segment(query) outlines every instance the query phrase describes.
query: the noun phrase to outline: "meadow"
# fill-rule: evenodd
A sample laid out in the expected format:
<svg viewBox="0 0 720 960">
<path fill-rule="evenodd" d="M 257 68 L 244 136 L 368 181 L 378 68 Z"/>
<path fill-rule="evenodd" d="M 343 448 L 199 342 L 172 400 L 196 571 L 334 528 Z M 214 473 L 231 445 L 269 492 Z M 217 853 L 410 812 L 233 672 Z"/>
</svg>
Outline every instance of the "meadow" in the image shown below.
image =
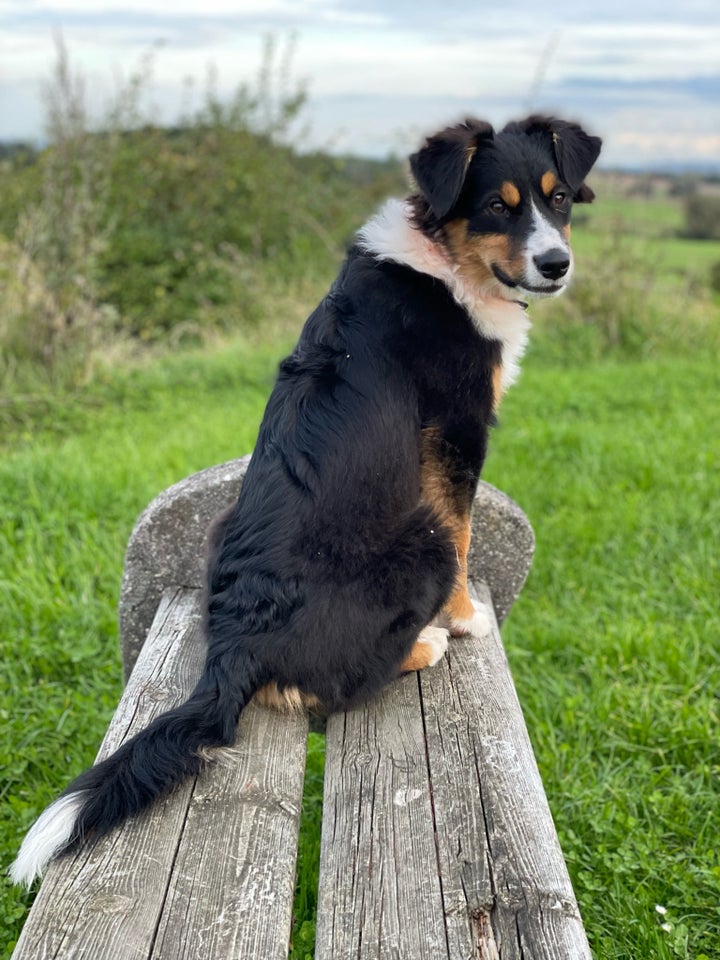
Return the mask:
<svg viewBox="0 0 720 960">
<path fill-rule="evenodd" d="M 710 268 L 720 260 L 720 242 L 681 239 L 682 201 L 673 197 L 629 198 L 597 180 L 598 201 L 581 216 L 573 234 L 580 274 L 571 297 L 533 309 L 536 329 L 520 380 L 504 401 L 484 476 L 520 503 L 536 529 L 537 552 L 530 578 L 503 631 L 514 678 L 596 960 L 713 960 L 720 944 L 720 757 L 717 734 L 720 687 L 720 498 L 719 296 L 711 288 Z M 204 247 L 198 256 L 214 294 L 190 303 L 195 275 L 179 256 L 176 277 L 135 278 L 122 305 L 110 293 L 123 286 L 126 267 L 110 247 L 92 253 L 95 289 L 113 303 L 120 331 L 59 374 L 43 377 L 29 355 L 4 367 L 6 392 L 0 405 L 0 606 L 0 650 L 6 678 L 0 693 L 1 741 L 0 864 L 10 864 L 25 829 L 72 777 L 92 761 L 122 688 L 115 614 L 124 549 L 135 518 L 155 493 L 192 472 L 250 451 L 279 360 L 290 348 L 301 322 L 333 274 L 345 236 L 361 205 L 369 213 L 398 171 L 317 159 L 298 161 L 294 183 L 307 178 L 307 210 L 322 199 L 323 208 L 292 224 L 289 268 L 279 277 L 276 236 L 222 263 Z M 323 751 L 322 737 L 314 733 L 310 743 L 292 954 L 294 960 L 312 957 Z M 33 897 L 1 881 L 0 950 L 8 957 Z M 183 143 L 161 161 L 166 184 L 183 184 L 191 148 Z M 179 225 L 169 204 L 163 229 L 178 250 L 192 249 L 192 224 Z M 163 249 L 135 217 L 134 230 L 146 242 L 137 259 L 160 271 Z M 154 305 L 144 326 L 135 310 L 150 288 Z M 135 158 L 157 147 L 132 138 L 125 143 Z M 250 271 L 254 278 L 239 306 L 232 301 Z M 184 310 L 176 326 L 172 305 L 175 288 Z M 6 210 L 3 228 L 10 239 L 15 228 Z M 35 172 L 29 168 L 21 191 L 29 190 Z M 349 182 L 354 204 L 341 205 Z M 248 323 L 226 320 L 247 310 Z M 285 151 L 278 162 L 293 166 L 294 158 Z M 230 201 L 217 193 L 213 210 Z"/>
</svg>

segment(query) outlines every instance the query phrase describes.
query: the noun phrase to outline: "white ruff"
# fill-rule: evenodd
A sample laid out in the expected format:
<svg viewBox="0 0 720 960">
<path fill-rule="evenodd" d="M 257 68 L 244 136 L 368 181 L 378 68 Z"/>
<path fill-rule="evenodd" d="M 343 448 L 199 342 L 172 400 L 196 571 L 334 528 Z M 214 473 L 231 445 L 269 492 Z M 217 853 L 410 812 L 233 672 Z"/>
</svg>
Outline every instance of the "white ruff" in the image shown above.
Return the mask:
<svg viewBox="0 0 720 960">
<path fill-rule="evenodd" d="M 33 825 L 24 839 L 17 857 L 9 871 L 12 881 L 17 884 L 22 884 L 29 888 L 36 876 L 41 876 L 50 860 L 63 849 L 74 832 L 77 815 L 84 801 L 85 791 L 72 793 L 55 801 L 44 811 Z"/>
<path fill-rule="evenodd" d="M 519 364 L 527 343 L 530 322 L 523 307 L 505 296 L 504 288 L 497 281 L 491 281 L 485 289 L 471 286 L 460 274 L 458 265 L 453 263 L 445 249 L 411 224 L 412 210 L 407 201 L 392 199 L 387 202 L 376 215 L 358 233 L 359 246 L 381 260 L 392 260 L 439 279 L 447 286 L 456 301 L 467 310 L 481 334 L 489 339 L 498 340 L 502 346 L 502 387 L 505 391 L 516 379 L 520 371 Z"/>
</svg>

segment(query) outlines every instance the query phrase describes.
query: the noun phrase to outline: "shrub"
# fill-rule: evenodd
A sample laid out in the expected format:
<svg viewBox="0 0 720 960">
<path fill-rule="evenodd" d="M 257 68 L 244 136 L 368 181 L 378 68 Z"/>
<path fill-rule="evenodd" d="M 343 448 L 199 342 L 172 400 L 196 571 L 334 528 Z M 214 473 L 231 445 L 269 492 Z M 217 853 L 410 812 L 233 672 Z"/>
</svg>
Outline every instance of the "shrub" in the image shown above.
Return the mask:
<svg viewBox="0 0 720 960">
<path fill-rule="evenodd" d="M 706 193 L 694 193 L 686 198 L 685 205 L 685 224 L 683 235 L 690 238 L 708 240 L 720 240 L 720 196 Z"/>
<path fill-rule="evenodd" d="M 720 293 L 720 261 L 717 261 L 711 265 L 710 272 L 710 281 L 711 289 L 716 293 Z"/>
<path fill-rule="evenodd" d="M 269 288 L 278 300 L 294 284 L 328 280 L 341 256 L 343 243 L 375 203 L 398 179 L 398 165 L 336 159 L 321 155 L 299 155 L 292 146 L 305 98 L 303 86 L 290 80 L 291 44 L 280 50 L 268 41 L 263 65 L 254 87 L 240 86 L 227 103 L 220 100 L 211 74 L 200 106 L 173 129 L 148 123 L 141 103 L 151 81 L 151 62 L 147 59 L 123 89 L 100 128 L 92 131 L 85 109 L 82 79 L 72 74 L 66 50 L 59 41 L 57 67 L 46 99 L 49 145 L 34 163 L 13 165 L 0 215 L 0 231 L 11 237 L 17 260 L 33 268 L 12 270 L 17 309 L 7 314 L 0 339 L 6 375 L 24 349 L 30 362 L 50 372 L 50 380 L 74 380 L 87 374 L 95 343 L 115 337 L 147 341 L 199 337 L 214 329 L 252 329 L 265 314 Z M 32 275 L 32 291 L 21 292 L 24 281 Z"/>
<path fill-rule="evenodd" d="M 100 303 L 98 293 L 99 259 L 108 237 L 108 227 L 106 159 L 102 142 L 88 133 L 82 80 L 72 74 L 65 48 L 59 40 L 55 73 L 45 92 L 47 107 L 47 132 L 53 146 L 42 154 L 34 182 L 38 194 L 18 210 L 13 244 L 6 243 L 6 257 L 0 282 L 5 303 L 0 347 L 3 373 L 6 379 L 21 366 L 42 367 L 51 383 L 74 381 L 85 373 L 94 347 L 98 341 L 112 312 Z"/>
</svg>

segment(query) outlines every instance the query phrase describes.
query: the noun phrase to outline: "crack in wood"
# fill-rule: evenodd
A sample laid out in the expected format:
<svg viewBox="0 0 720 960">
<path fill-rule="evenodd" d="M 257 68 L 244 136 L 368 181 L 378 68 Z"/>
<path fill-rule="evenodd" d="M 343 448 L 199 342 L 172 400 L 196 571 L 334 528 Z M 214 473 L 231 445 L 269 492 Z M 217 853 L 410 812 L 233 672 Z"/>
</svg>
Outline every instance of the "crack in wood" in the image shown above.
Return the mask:
<svg viewBox="0 0 720 960">
<path fill-rule="evenodd" d="M 155 948 L 170 895 L 171 889 L 171 880 L 179 854 L 181 844 L 187 824 L 192 798 L 197 785 L 197 776 L 192 782 L 181 826 L 177 835 L 175 848 L 167 878 L 165 889 L 157 916 L 155 926 L 151 936 L 148 953 L 148 960 L 152 958 Z M 189 899 L 185 909 L 186 918 L 189 908 Z"/>
<path fill-rule="evenodd" d="M 490 912 L 480 910 L 473 912 L 471 918 L 475 934 L 476 960 L 501 960 L 500 948 L 498 944 L 492 922 L 492 913 L 494 906 Z"/>
<path fill-rule="evenodd" d="M 422 680 L 418 672 L 417 679 L 418 700 L 419 704 L 428 780 L 428 791 L 432 820 L 438 882 L 443 915 L 443 925 L 448 956 L 450 955 L 450 936 L 448 928 L 448 913 L 443 885 L 441 856 L 434 795 L 430 754 L 428 738 L 427 721 L 424 702 Z"/>
</svg>

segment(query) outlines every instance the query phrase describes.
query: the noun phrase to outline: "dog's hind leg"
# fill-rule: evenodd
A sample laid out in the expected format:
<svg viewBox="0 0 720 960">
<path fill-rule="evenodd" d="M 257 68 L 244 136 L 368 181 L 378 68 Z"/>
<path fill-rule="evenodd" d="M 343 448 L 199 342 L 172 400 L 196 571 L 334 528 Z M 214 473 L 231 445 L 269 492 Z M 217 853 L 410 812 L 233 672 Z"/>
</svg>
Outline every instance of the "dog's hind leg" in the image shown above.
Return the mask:
<svg viewBox="0 0 720 960">
<path fill-rule="evenodd" d="M 400 666 L 401 672 L 411 672 L 434 666 L 444 655 L 448 646 L 448 631 L 442 628 L 429 626 L 420 633 L 412 649 Z"/>
</svg>

